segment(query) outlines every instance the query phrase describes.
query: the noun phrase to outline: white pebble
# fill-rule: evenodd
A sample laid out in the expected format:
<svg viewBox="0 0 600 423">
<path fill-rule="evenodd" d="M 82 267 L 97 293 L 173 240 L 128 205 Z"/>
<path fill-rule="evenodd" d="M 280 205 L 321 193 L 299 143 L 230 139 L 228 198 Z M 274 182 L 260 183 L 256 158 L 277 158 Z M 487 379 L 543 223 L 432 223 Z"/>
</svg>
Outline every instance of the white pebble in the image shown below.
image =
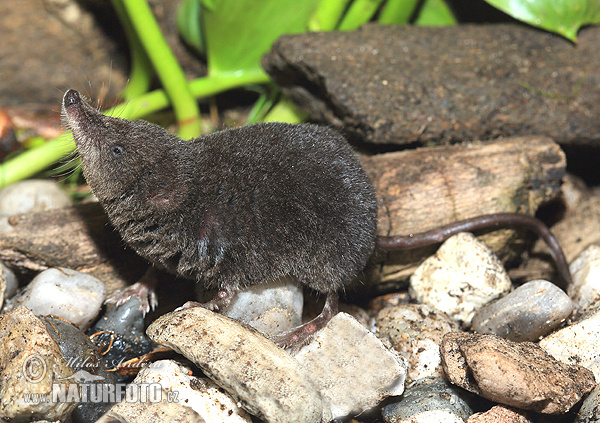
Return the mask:
<svg viewBox="0 0 600 423">
<path fill-rule="evenodd" d="M 567 293 L 575 303 L 578 310 L 581 310 L 600 299 L 600 246 L 596 245 L 591 245 L 578 256 L 570 265 L 570 270 L 573 281 L 567 288 Z"/>
<path fill-rule="evenodd" d="M 161 403 L 172 402 L 180 403 L 182 414 L 187 406 L 192 409 L 207 423 L 251 423 L 251 417 L 237 405 L 235 400 L 221 390 L 218 385 L 205 378 L 200 378 L 190 375 L 191 370 L 172 360 L 160 360 L 149 365 L 141 370 L 132 383 L 132 388 L 136 390 L 136 385 L 143 387 L 158 384 L 168 397 L 162 399 Z M 110 410 L 106 415 L 116 417 L 124 413 L 122 409 L 130 407 L 131 401 L 123 401 Z"/>
<path fill-rule="evenodd" d="M 575 323 L 551 334 L 539 342 L 539 346 L 549 354 L 558 360 L 568 364 L 583 366 L 593 372 L 596 380 L 600 380 L 600 349 L 598 349 L 598 341 L 600 338 L 600 310 L 597 311 Z"/>
<path fill-rule="evenodd" d="M 403 393 L 407 364 L 395 351 L 391 351 L 373 334 L 351 316 L 345 313 L 339 313 L 317 334 L 312 342 L 297 353 L 295 357 L 304 367 L 312 381 L 320 390 L 330 414 L 325 410 L 324 416 L 326 421 L 352 414 L 358 414 L 376 405 L 388 396 L 399 395 Z"/>
<path fill-rule="evenodd" d="M 18 305 L 23 305 L 37 315 L 55 315 L 61 317 L 77 326 L 82 330 L 88 328 L 99 312 L 105 299 L 106 293 L 106 288 L 104 284 L 93 276 L 69 269 L 63 268 L 53 268 L 42 272 L 33 279 L 22 292 L 13 301 Z"/>
<path fill-rule="evenodd" d="M 435 255 L 428 258 L 420 265 L 412 276 L 410 282 L 409 292 L 413 298 L 434 308 L 445 313 L 454 320 L 469 324 L 475 312 L 484 305 L 508 292 L 511 287 L 511 282 L 504 268 L 498 259 L 489 248 L 470 233 L 460 233 L 450 238 L 444 242 Z"/>
<path fill-rule="evenodd" d="M 71 200 L 65 192 L 60 188 L 58 184 L 50 180 L 27 180 L 12 184 L 0 190 L 0 215 L 5 216 L 9 216 L 72 206 Z"/>
<path fill-rule="evenodd" d="M 229 305 L 223 310 L 222 314 L 247 324 L 269 336 L 280 334 L 300 325 L 302 316 L 303 300 L 302 289 L 296 280 L 289 278 L 283 278 L 265 285 L 257 285 L 240 290 Z"/>
</svg>

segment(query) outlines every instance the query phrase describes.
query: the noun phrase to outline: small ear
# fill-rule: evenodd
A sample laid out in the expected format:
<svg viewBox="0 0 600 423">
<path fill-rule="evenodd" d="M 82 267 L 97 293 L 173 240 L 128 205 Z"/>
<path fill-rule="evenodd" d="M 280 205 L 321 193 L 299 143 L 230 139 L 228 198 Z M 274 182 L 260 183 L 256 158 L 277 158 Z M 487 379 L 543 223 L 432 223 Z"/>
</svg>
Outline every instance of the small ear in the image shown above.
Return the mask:
<svg viewBox="0 0 600 423">
<path fill-rule="evenodd" d="M 149 202 L 151 206 L 159 210 L 164 210 L 166 211 L 174 209 L 180 206 L 185 201 L 187 192 L 186 188 L 182 185 L 171 184 L 171 185 L 157 187 L 151 194 L 149 198 Z"/>
</svg>

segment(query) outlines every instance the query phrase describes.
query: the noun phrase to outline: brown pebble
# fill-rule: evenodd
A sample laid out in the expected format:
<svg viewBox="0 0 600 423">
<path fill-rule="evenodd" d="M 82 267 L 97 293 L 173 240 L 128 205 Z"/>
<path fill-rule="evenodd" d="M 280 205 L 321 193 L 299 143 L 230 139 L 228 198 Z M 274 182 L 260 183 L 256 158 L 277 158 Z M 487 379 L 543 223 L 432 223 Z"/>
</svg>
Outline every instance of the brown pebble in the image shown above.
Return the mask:
<svg viewBox="0 0 600 423">
<path fill-rule="evenodd" d="M 456 385 L 490 400 L 503 404 L 546 414 L 560 414 L 568 412 L 583 396 L 594 388 L 595 382 L 593 372 L 578 365 L 568 365 L 558 361 L 544 351 L 536 344 L 528 342 L 516 343 L 495 336 L 456 332 L 445 334 L 441 344 L 442 365 L 449 380 Z"/>
<path fill-rule="evenodd" d="M 525 411 L 516 409 L 502 405 L 497 405 L 485 412 L 474 414 L 468 418 L 467 423 L 530 423 L 533 421 L 527 416 L 529 415 Z"/>
</svg>

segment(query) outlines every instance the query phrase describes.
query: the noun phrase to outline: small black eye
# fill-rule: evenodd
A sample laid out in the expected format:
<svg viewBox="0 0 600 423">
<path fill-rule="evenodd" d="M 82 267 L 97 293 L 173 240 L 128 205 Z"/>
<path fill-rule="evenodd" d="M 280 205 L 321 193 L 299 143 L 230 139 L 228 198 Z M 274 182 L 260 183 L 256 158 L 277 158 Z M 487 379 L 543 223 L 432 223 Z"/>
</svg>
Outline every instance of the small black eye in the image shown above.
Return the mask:
<svg viewBox="0 0 600 423">
<path fill-rule="evenodd" d="M 110 150 L 113 155 L 113 156 L 118 157 L 122 156 L 124 151 L 122 147 L 118 145 L 113 145 Z"/>
</svg>

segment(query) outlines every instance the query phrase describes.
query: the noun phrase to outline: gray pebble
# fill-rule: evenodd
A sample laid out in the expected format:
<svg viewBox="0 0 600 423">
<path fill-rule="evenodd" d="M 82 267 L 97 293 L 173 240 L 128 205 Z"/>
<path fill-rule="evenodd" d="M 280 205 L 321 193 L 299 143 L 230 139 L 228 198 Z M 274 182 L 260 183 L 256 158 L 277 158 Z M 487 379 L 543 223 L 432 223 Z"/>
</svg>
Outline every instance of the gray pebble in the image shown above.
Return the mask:
<svg viewBox="0 0 600 423">
<path fill-rule="evenodd" d="M 469 233 L 460 233 L 446 240 L 434 255 L 425 260 L 417 269 L 410 279 L 409 293 L 417 300 L 447 314 L 450 318 L 469 325 L 475 311 L 484 305 L 510 291 L 512 285 L 505 270 L 499 260 L 485 244 Z"/>
<path fill-rule="evenodd" d="M 44 271 L 39 274 L 27 285 L 23 291 L 11 300 L 12 305 L 23 305 L 37 315 L 55 315 L 65 319 L 82 329 L 87 329 L 100 311 L 106 296 L 106 288 L 104 284 L 93 276 L 69 269 L 63 268 L 53 268 Z"/>
<path fill-rule="evenodd" d="M 600 422 L 600 385 L 597 385 L 591 393 L 585 398 L 579 411 L 573 423 L 595 423 Z"/>
<path fill-rule="evenodd" d="M 137 295 L 132 295 L 126 302 L 119 306 L 111 309 L 107 312 L 98 320 L 94 326 L 95 331 L 107 331 L 119 335 L 124 339 L 130 342 L 139 342 L 141 336 L 145 339 L 145 326 L 144 317 L 141 304 L 141 298 Z"/>
<path fill-rule="evenodd" d="M 440 378 L 434 377 L 430 377 L 418 380 L 407 387 L 405 392 L 398 402 L 386 406 L 381 410 L 385 423 L 394 423 L 401 419 L 407 419 L 419 413 L 436 410 L 445 410 L 450 412 L 462 419 L 465 420 L 474 412 L 463 397 L 466 397 L 465 391 L 453 386 L 448 382 Z"/>
<path fill-rule="evenodd" d="M 49 180 L 27 180 L 12 184 L 0 190 L 0 215 L 7 216 L 43 211 L 58 208 L 68 207 L 72 205 L 71 199 L 59 185 L 53 181 Z"/>
<path fill-rule="evenodd" d="M 570 298 L 557 286 L 545 280 L 537 280 L 526 283 L 500 299 L 484 307 L 476 312 L 472 321 L 472 329 L 478 332 L 498 335 L 503 338 L 518 342 L 529 341 L 536 341 L 561 325 L 571 314 L 573 310 L 573 304 Z"/>
<path fill-rule="evenodd" d="M 222 314 L 247 324 L 269 336 L 273 336 L 288 331 L 302 323 L 303 296 L 302 289 L 296 280 L 289 278 L 282 278 L 268 284 L 252 286 L 239 291 L 228 306 L 222 310 Z"/>
</svg>

